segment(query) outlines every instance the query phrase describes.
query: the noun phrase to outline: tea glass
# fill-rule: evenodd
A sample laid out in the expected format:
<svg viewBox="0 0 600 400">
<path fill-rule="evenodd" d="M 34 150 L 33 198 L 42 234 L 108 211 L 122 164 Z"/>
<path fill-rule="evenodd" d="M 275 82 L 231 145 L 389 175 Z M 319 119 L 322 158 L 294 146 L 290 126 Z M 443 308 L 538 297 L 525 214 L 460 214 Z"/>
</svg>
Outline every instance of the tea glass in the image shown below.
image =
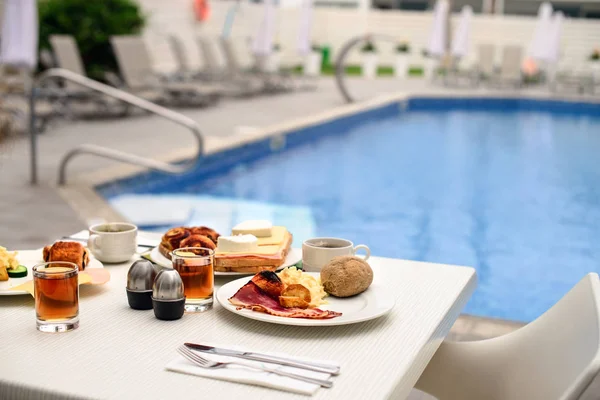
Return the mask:
<svg viewBox="0 0 600 400">
<path fill-rule="evenodd" d="M 202 312 L 211 308 L 213 304 L 214 280 L 213 264 L 214 258 L 214 250 L 201 247 L 187 247 L 174 250 L 171 254 L 173 267 L 179 274 L 183 282 L 185 298 L 185 312 Z"/>
<path fill-rule="evenodd" d="M 74 263 L 58 261 L 36 264 L 32 269 L 33 274 L 36 321 L 37 329 L 43 332 L 64 332 L 76 329 L 79 325 L 78 266 Z"/>
</svg>

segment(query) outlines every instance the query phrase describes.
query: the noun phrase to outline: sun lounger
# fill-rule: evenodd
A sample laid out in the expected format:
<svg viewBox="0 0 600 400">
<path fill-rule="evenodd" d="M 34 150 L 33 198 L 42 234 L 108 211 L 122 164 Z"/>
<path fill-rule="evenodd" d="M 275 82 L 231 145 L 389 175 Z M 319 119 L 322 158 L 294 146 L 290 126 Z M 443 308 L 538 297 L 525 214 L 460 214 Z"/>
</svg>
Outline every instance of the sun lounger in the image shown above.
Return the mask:
<svg viewBox="0 0 600 400">
<path fill-rule="evenodd" d="M 168 82 L 161 79 L 151 67 L 152 61 L 142 37 L 133 35 L 111 36 L 111 41 L 124 83 L 124 89 L 151 101 L 173 106 L 207 106 L 215 104 L 223 94 L 219 90 L 194 82 Z"/>
<path fill-rule="evenodd" d="M 129 107 L 121 102 L 103 95 L 97 92 L 88 89 L 69 81 L 62 82 L 62 86 L 53 86 L 50 84 L 44 91 L 45 96 L 54 101 L 63 102 L 64 111 L 71 117 L 81 117 L 88 118 L 112 116 L 123 116 L 127 115 L 129 111 Z M 68 70 L 86 77 L 86 73 L 78 47 L 73 37 L 69 35 L 52 35 L 49 40 L 51 45 L 56 67 Z"/>
<path fill-rule="evenodd" d="M 507 45 L 502 48 L 502 58 L 499 70 L 495 71 L 492 66 L 492 73 L 488 77 L 490 65 L 486 65 L 487 71 L 483 72 L 486 78 L 487 85 L 500 88 L 510 87 L 517 88 L 522 86 L 523 78 L 521 68 L 522 68 L 523 50 L 521 46 L 511 45 Z"/>
<path fill-rule="evenodd" d="M 264 84 L 265 89 L 270 92 L 278 92 L 291 90 L 294 84 L 290 78 L 290 74 L 274 72 L 276 73 L 265 72 L 261 65 L 260 60 L 257 61 L 252 69 L 248 70 L 244 70 L 238 57 L 236 49 L 230 39 L 221 37 L 219 41 L 226 63 L 226 67 L 230 74 L 240 75 L 248 77 L 249 76 L 255 79 L 260 79 Z"/>
<path fill-rule="evenodd" d="M 555 78 L 550 84 L 550 89 L 554 92 L 571 92 L 580 93 L 593 92 L 594 84 L 594 73 L 582 64 L 573 64 L 570 58 L 565 57 L 563 62 L 559 63 Z"/>
<path fill-rule="evenodd" d="M 175 80 L 186 82 L 202 82 L 210 84 L 211 87 L 216 88 L 225 96 L 236 97 L 248 97 L 259 93 L 262 91 L 260 87 L 252 86 L 249 81 L 226 79 L 226 77 L 222 77 L 218 80 L 216 74 L 205 74 L 201 69 L 194 70 L 190 65 L 184 45 L 181 39 L 171 34 L 168 38 L 178 69 L 175 75 Z M 212 69 L 217 71 L 216 63 L 211 56 L 210 64 Z"/>
<path fill-rule="evenodd" d="M 495 73 L 495 57 L 496 49 L 495 45 L 491 44 L 481 44 L 477 46 L 477 53 L 476 74 L 477 84 L 483 80 L 490 79 Z"/>
<path fill-rule="evenodd" d="M 510 84 L 518 86 L 521 86 L 523 80 L 522 75 L 523 49 L 521 46 L 511 45 L 504 46 L 502 54 L 502 60 L 498 79 L 504 84 Z"/>
</svg>

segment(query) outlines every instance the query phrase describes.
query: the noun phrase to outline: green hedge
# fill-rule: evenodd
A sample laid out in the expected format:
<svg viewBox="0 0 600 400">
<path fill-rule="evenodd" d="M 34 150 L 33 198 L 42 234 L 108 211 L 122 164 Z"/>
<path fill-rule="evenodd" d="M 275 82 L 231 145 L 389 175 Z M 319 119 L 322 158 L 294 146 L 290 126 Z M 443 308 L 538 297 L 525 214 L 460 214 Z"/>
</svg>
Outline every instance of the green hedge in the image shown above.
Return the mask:
<svg viewBox="0 0 600 400">
<path fill-rule="evenodd" d="M 90 77 L 102 80 L 105 71 L 118 72 L 116 61 L 109 40 L 110 36 L 117 35 L 140 34 L 145 24 L 146 18 L 142 13 L 138 4 L 132 0 L 39 0 L 40 40 L 40 48 L 50 49 L 49 37 L 54 34 L 66 34 L 74 36 L 80 50 L 83 62 Z"/>
</svg>

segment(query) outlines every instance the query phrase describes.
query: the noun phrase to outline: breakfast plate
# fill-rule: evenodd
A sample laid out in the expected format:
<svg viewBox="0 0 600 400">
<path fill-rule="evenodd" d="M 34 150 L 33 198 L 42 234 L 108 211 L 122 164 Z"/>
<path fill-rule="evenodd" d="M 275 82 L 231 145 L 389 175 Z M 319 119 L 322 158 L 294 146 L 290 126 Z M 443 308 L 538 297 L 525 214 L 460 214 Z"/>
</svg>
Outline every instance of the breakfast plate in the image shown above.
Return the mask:
<svg viewBox="0 0 600 400">
<path fill-rule="evenodd" d="M 27 276 L 20 278 L 9 278 L 8 281 L 0 281 L 0 296 L 10 296 L 32 294 L 26 290 L 11 290 L 33 280 L 32 266 L 44 262 L 42 256 L 42 249 L 39 250 L 34 250 L 18 251 L 17 258 L 20 264 L 25 266 L 28 271 Z M 99 274 L 89 273 L 89 274 L 79 273 L 79 283 L 104 283 L 110 276 L 106 273 Z M 91 256 L 85 271 L 102 269 L 105 272 L 103 264 L 99 261 Z"/>
<path fill-rule="evenodd" d="M 299 326 L 334 326 L 358 323 L 381 317 L 391 311 L 395 304 L 395 300 L 390 291 L 380 285 L 374 283 L 363 293 L 347 298 L 326 297 L 327 304 L 318 307 L 323 310 L 331 310 L 342 313 L 341 316 L 329 319 L 313 319 L 293 318 L 276 316 L 247 309 L 242 309 L 230 303 L 229 299 L 237 293 L 239 289 L 248 283 L 249 277 L 244 277 L 230 282 L 221 287 L 217 292 L 216 297 L 221 306 L 229 311 L 247 318 L 277 324 Z M 320 273 L 307 273 L 318 279 Z"/>
<path fill-rule="evenodd" d="M 291 248 L 284 262 L 277 270 L 296 265 L 298 263 L 302 260 L 302 253 L 300 249 Z M 149 254 L 151 261 L 165 268 L 172 268 L 172 262 L 160 253 L 158 247 L 154 247 Z M 215 276 L 242 276 L 253 275 L 255 272 L 223 272 L 215 271 Z"/>
</svg>

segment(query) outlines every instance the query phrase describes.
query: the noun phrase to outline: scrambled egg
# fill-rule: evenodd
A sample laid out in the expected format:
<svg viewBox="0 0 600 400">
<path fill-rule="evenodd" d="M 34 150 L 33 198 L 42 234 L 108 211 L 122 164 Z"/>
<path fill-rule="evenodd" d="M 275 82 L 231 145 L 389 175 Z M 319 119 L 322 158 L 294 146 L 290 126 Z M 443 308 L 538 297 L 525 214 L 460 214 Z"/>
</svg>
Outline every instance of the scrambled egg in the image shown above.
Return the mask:
<svg viewBox="0 0 600 400">
<path fill-rule="evenodd" d="M 17 252 L 8 252 L 6 248 L 0 246 L 0 267 L 3 267 L 8 269 L 12 269 L 16 268 L 19 264 L 19 263 L 16 258 L 17 254 Z"/>
<path fill-rule="evenodd" d="M 284 269 L 278 273 L 278 276 L 285 285 L 300 284 L 309 289 L 311 296 L 311 300 L 309 304 L 309 308 L 314 308 L 327 303 L 324 299 L 327 295 L 322 286 L 319 279 L 316 278 L 307 273 L 301 271 L 294 267 L 290 267 Z"/>
</svg>

